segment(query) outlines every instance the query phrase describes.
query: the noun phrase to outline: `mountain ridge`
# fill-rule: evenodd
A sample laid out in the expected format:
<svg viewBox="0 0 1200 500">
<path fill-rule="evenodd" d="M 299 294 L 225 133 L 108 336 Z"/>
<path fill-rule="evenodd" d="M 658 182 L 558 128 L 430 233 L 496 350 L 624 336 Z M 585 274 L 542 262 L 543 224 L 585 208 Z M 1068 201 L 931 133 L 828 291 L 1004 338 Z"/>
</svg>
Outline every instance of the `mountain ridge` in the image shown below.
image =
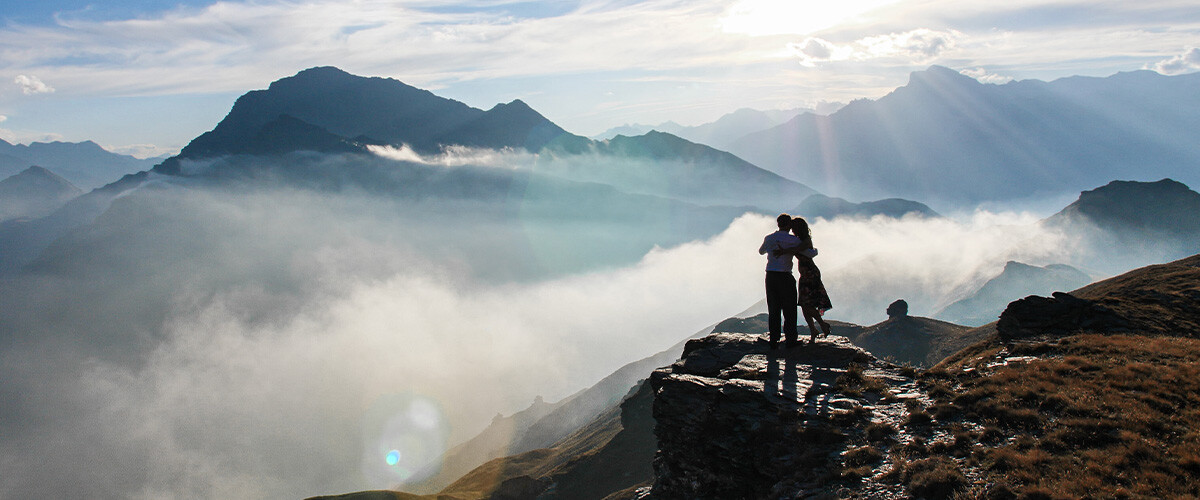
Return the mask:
<svg viewBox="0 0 1200 500">
<path fill-rule="evenodd" d="M 44 142 L 33 142 L 27 145 L 21 144 L 12 144 L 0 139 L 0 178 L 9 177 L 35 165 L 48 169 L 82 189 L 89 190 L 117 181 L 122 176 L 151 168 L 156 163 L 155 159 L 142 160 L 131 156 L 110 152 L 91 140 L 73 143 L 60 141 Z"/>
<path fill-rule="evenodd" d="M 1193 145 L 1200 140 L 1200 74 L 1172 76 L 1137 74 L 1095 79 L 1062 79 L 1051 82 L 1021 81 L 1001 85 L 983 84 L 946 67 L 935 66 L 911 74 L 909 83 L 876 100 L 857 100 L 828 116 L 802 115 L 780 126 L 740 138 L 729 150 L 753 163 L 791 178 L 803 179 L 819 190 L 865 198 L 895 197 L 959 204 L 1071 192 L 1106 182 L 1134 169 L 1159 177 L 1194 178 L 1193 168 L 1200 156 Z"/>
</svg>

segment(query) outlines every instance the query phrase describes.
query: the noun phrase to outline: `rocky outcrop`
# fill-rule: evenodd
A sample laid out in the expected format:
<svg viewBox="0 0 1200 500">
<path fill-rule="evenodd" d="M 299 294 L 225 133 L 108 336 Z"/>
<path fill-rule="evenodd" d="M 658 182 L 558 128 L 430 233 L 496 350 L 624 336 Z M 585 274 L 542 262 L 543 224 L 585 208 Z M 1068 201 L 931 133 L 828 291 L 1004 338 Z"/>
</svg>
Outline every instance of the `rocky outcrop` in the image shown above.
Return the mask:
<svg viewBox="0 0 1200 500">
<path fill-rule="evenodd" d="M 1119 332 L 1128 331 L 1131 325 L 1129 321 L 1103 305 L 1062 292 L 1054 292 L 1051 297 L 1031 296 L 1012 302 L 1001 315 L 996 327 L 1002 339 L 1016 339 L 1039 335 L 1059 337 L 1086 331 L 1091 332 Z"/>
<path fill-rule="evenodd" d="M 812 495 L 843 496 L 851 490 L 872 491 L 884 497 L 900 495 L 903 488 L 883 480 L 891 456 L 885 452 L 896 440 L 896 431 L 908 414 L 907 400 L 921 401 L 924 397 L 906 374 L 839 337 L 787 350 L 770 350 L 763 336 L 735 333 L 717 333 L 688 343 L 680 361 L 654 372 L 649 381 L 655 391 L 653 410 L 659 450 L 654 461 L 656 480 L 646 497 L 668 499 L 802 498 Z"/>
</svg>

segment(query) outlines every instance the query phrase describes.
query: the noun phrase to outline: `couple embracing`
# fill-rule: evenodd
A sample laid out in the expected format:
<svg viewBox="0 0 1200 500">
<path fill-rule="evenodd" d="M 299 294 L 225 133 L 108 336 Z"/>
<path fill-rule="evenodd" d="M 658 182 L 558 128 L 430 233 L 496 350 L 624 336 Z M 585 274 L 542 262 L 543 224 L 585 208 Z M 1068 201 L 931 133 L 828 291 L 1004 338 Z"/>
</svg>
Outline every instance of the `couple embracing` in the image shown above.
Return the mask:
<svg viewBox="0 0 1200 500">
<path fill-rule="evenodd" d="M 781 213 L 777 219 L 779 230 L 766 236 L 758 253 L 767 255 L 766 276 L 766 298 L 769 321 L 769 340 L 771 349 L 778 348 L 781 326 L 786 338 L 787 347 L 792 347 L 798 342 L 797 321 L 797 304 L 801 308 L 811 332 L 810 343 L 815 343 L 818 336 L 829 335 L 830 325 L 822 319 L 822 314 L 832 306 L 820 277 L 820 272 L 812 259 L 817 255 L 806 220 Z M 792 260 L 796 260 L 799 279 L 792 279 Z M 820 324 L 820 333 L 814 323 Z"/>
</svg>

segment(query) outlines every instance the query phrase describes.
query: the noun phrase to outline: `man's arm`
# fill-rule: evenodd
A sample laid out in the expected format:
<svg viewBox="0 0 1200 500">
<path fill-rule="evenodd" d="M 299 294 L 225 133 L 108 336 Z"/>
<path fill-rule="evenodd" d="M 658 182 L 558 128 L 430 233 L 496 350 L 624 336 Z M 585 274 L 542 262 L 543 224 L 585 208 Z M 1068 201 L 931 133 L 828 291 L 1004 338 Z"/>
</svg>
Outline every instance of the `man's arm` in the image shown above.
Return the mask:
<svg viewBox="0 0 1200 500">
<path fill-rule="evenodd" d="M 798 256 L 802 256 L 810 258 L 817 256 L 818 252 L 816 248 L 802 248 L 798 246 L 793 247 L 789 247 L 773 250 L 774 255 L 778 256 L 788 254 Z"/>
</svg>

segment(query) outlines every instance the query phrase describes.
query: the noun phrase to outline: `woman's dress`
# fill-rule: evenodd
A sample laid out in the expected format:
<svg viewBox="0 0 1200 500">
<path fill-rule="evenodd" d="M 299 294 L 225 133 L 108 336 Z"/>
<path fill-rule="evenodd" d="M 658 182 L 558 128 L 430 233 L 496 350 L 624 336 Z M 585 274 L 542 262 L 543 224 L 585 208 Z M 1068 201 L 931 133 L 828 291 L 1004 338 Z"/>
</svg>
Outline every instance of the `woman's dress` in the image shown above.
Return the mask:
<svg viewBox="0 0 1200 500">
<path fill-rule="evenodd" d="M 833 307 L 821 279 L 820 271 L 811 258 L 801 257 L 796 260 L 800 277 L 797 279 L 798 297 L 798 305 L 811 307 L 821 314 Z"/>
</svg>

